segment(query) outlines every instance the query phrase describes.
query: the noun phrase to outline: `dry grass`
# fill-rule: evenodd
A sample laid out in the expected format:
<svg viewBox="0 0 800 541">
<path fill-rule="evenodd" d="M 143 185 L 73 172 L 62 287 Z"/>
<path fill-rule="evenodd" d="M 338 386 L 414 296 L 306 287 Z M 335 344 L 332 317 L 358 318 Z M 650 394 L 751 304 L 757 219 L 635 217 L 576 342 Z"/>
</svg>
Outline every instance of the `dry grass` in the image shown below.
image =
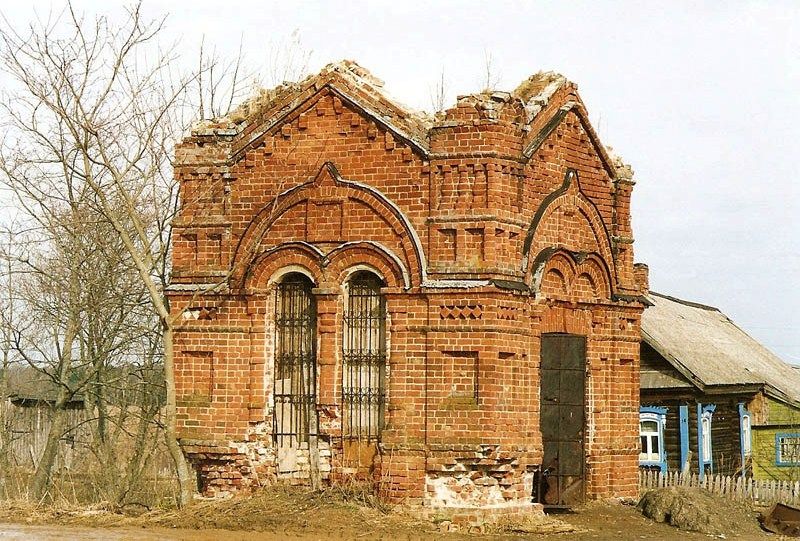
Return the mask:
<svg viewBox="0 0 800 541">
<path fill-rule="evenodd" d="M 250 495 L 244 495 L 221 501 L 199 501 L 188 509 L 144 514 L 141 519 L 152 525 L 194 529 L 215 529 L 281 532 L 287 535 L 317 533 L 329 535 L 336 534 L 347 537 L 364 533 L 388 534 L 394 531 L 435 531 L 432 524 L 413 519 L 399 512 L 391 512 L 389 507 L 375 498 L 359 485 L 328 488 L 317 491 L 305 488 L 278 485 L 257 491 Z"/>
<path fill-rule="evenodd" d="M 43 524 L 100 528 L 134 528 L 138 531 L 152 533 L 154 539 L 160 539 L 166 528 L 180 528 L 186 538 L 231 540 L 245 538 L 274 541 L 287 538 L 302 540 L 334 539 L 375 540 L 410 540 L 439 539 L 447 541 L 485 539 L 510 541 L 524 539 L 595 541 L 638 541 L 645 538 L 701 541 L 709 538 L 704 534 L 686 532 L 645 519 L 633 506 L 610 502 L 594 502 L 572 513 L 555 518 L 534 514 L 521 521 L 501 522 L 492 527 L 470 532 L 462 530 L 454 533 L 442 520 L 436 524 L 416 518 L 399 507 L 384 511 L 382 506 L 364 505 L 364 493 L 359 489 L 347 490 L 330 488 L 320 491 L 297 487 L 274 486 L 227 500 L 200 500 L 184 510 L 157 508 L 150 511 L 132 506 L 122 509 L 114 509 L 104 505 L 84 506 L 46 506 L 14 501 L 0 505 L 0 521 L 36 525 Z M 749 539 L 766 539 L 770 537 L 758 531 L 756 522 L 753 518 L 748 525 L 732 533 L 727 538 Z M 724 508 L 725 502 L 719 499 L 718 504 Z"/>
<path fill-rule="evenodd" d="M 36 502 L 40 508 L 46 506 L 58 509 L 81 508 L 113 508 L 122 509 L 130 507 L 139 507 L 147 509 L 173 507 L 176 501 L 178 488 L 175 479 L 170 477 L 150 476 L 140 479 L 127 495 L 123 506 L 114 506 L 106 501 L 103 495 L 107 492 L 100 484 L 101 479 L 92 472 L 78 472 L 64 471 L 54 475 L 53 483 L 50 492 L 41 502 Z M 8 475 L 4 480 L 2 499 L 7 501 L 22 502 L 29 501 L 28 484 L 33 471 L 20 468 L 15 468 L 12 475 Z"/>
<path fill-rule="evenodd" d="M 495 524 L 485 529 L 486 533 L 529 534 L 543 535 L 548 534 L 559 534 L 585 532 L 583 529 L 546 515 L 540 514 L 532 514 L 522 519 L 501 519 Z"/>
<path fill-rule="evenodd" d="M 292 536 L 316 535 L 339 538 L 386 538 L 401 538 L 416 539 L 420 536 L 439 535 L 435 526 L 400 512 L 386 512 L 385 503 L 377 506 L 363 502 L 370 499 L 361 490 L 351 491 L 341 488 L 330 488 L 319 491 L 295 487 L 276 486 L 226 500 L 199 500 L 187 509 L 117 509 L 101 504 L 86 506 L 66 504 L 39 505 L 24 501 L 10 501 L 0 508 L 0 522 L 21 522 L 29 524 L 57 524 L 100 527 L 163 527 L 202 530 L 215 529 L 262 532 Z"/>
<path fill-rule="evenodd" d="M 249 495 L 236 496 L 226 500 L 198 500 L 190 507 L 183 509 L 158 508 L 151 510 L 131 505 L 121 509 L 106 504 L 78 505 L 65 503 L 38 505 L 23 501 L 11 501 L 0 507 L 0 522 L 20 522 L 30 524 L 56 524 L 108 528 L 125 527 L 148 528 L 175 528 L 193 530 L 221 530 L 261 532 L 279 537 L 360 539 L 429 539 L 459 540 L 470 538 L 468 531 L 453 531 L 415 516 L 402 506 L 392 507 L 374 496 L 366 483 L 355 481 L 321 490 L 279 485 L 259 490 Z M 481 531 L 495 538 L 517 538 L 521 535 L 575 532 L 576 528 L 548 517 L 536 515 L 524 521 L 502 522 Z"/>
</svg>

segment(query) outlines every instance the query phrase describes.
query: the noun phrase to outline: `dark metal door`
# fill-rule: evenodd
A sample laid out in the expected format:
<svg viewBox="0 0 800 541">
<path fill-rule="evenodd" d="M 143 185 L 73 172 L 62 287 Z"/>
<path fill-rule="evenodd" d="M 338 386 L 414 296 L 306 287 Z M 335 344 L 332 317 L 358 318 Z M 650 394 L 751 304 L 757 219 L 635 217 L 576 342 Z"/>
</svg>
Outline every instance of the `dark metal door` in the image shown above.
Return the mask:
<svg viewBox="0 0 800 541">
<path fill-rule="evenodd" d="M 546 506 L 570 506 L 583 503 L 585 495 L 585 458 L 584 454 L 586 346 L 585 337 L 565 334 L 543 334 L 541 341 L 541 428 L 544 454 L 539 499 Z"/>
</svg>

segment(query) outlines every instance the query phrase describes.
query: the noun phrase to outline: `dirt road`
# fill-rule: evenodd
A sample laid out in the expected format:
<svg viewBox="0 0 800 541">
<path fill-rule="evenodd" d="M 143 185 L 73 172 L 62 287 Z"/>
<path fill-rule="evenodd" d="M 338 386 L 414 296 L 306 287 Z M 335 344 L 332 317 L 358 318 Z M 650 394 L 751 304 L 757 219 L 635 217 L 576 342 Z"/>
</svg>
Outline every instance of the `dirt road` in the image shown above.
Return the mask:
<svg viewBox="0 0 800 541">
<path fill-rule="evenodd" d="M 155 528 L 102 528 L 48 525 L 0 524 L 0 541 L 240 541 L 244 540 L 263 541 L 275 541 L 288 539 L 286 535 L 263 532 L 241 532 L 214 529 L 208 530 L 198 530 Z M 316 535 L 307 539 L 317 539 Z"/>
</svg>

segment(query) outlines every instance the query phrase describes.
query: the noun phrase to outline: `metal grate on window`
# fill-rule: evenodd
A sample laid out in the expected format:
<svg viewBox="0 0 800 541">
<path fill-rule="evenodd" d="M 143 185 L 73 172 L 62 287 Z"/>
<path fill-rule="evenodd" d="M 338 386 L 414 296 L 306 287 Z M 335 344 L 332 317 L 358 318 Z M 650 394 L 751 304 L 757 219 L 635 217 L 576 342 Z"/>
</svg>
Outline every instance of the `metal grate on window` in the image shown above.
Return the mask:
<svg viewBox="0 0 800 541">
<path fill-rule="evenodd" d="M 342 399 L 343 403 L 343 438 L 352 440 L 379 441 L 384 423 L 386 357 L 386 311 L 385 300 L 380 291 L 383 282 L 370 272 L 357 272 L 348 282 L 347 304 L 344 318 Z"/>
<path fill-rule="evenodd" d="M 316 409 L 316 303 L 311 291 L 313 286 L 309 279 L 297 272 L 286 276 L 276 289 L 275 316 L 274 421 L 273 436 L 278 447 L 297 447 L 300 443 L 307 442 L 310 434 L 315 434 L 317 426 Z"/>
</svg>

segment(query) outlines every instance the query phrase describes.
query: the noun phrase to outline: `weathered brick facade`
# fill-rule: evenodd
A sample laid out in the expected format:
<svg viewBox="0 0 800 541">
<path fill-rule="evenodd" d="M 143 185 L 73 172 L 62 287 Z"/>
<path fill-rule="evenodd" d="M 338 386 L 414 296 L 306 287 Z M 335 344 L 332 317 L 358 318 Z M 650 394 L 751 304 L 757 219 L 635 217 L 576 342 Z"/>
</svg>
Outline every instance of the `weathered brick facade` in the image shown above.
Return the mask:
<svg viewBox="0 0 800 541">
<path fill-rule="evenodd" d="M 349 475 L 371 476 L 384 495 L 437 508 L 529 505 L 534 474 L 544 462 L 540 418 L 540 352 L 543 333 L 566 333 L 586 337 L 586 381 L 584 441 L 586 492 L 589 497 L 634 495 L 637 491 L 640 302 L 641 286 L 635 282 L 630 221 L 631 171 L 600 144 L 574 85 L 552 72 L 534 75 L 513 92 L 491 92 L 461 97 L 454 107 L 432 119 L 406 111 L 383 96 L 380 82 L 352 62 L 333 65 L 301 83 L 263 93 L 226 118 L 200 125 L 175 151 L 183 207 L 174 227 L 171 310 L 183 316 L 175 338 L 179 430 L 185 452 L 198 472 L 203 493 L 212 494 L 273 482 L 276 478 L 333 482 Z M 382 372 L 380 444 L 343 437 L 343 382 L 348 279 L 366 269 L 382 281 L 385 329 L 379 339 L 387 360 Z M 276 351 L 296 346 L 275 344 L 286 323 L 278 314 L 276 287 L 297 274 L 310 281 L 315 319 L 311 324 L 313 367 L 312 417 L 306 436 L 282 450 L 273 434 L 276 422 L 275 382 L 297 381 L 275 373 Z"/>
</svg>

